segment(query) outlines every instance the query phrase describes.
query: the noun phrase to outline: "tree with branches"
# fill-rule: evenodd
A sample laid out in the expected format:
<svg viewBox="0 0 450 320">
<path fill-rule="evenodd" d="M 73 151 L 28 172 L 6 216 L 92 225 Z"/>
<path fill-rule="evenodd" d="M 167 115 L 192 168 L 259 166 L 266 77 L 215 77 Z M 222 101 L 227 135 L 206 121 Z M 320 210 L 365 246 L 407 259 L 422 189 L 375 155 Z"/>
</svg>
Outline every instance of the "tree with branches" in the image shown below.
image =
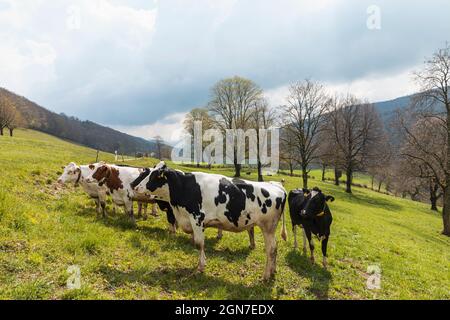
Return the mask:
<svg viewBox="0 0 450 320">
<path fill-rule="evenodd" d="M 327 130 L 331 131 L 330 135 L 333 139 L 336 147 L 337 166 L 341 167 L 345 171 L 346 177 L 346 193 L 352 193 L 352 186 L 353 176 L 356 171 L 365 169 L 372 158 L 378 155 L 377 149 L 384 136 L 383 128 L 378 114 L 373 105 L 362 101 L 349 94 L 345 98 L 335 96 L 330 103 L 327 115 Z"/>
<path fill-rule="evenodd" d="M 224 79 L 216 83 L 211 90 L 211 98 L 208 104 L 208 108 L 212 116 L 214 127 L 221 130 L 225 134 L 226 130 L 230 130 L 233 134 L 233 139 L 237 138 L 237 131 L 240 129 L 244 131 L 251 127 L 252 114 L 255 107 L 262 97 L 263 92 L 259 86 L 252 81 L 241 77 L 235 76 L 235 77 Z M 240 159 L 238 159 L 238 147 L 236 143 L 233 143 L 233 162 L 235 170 L 235 177 L 240 177 L 241 167 Z"/>
<path fill-rule="evenodd" d="M 450 143 L 450 91 L 450 45 L 448 42 L 445 47 L 439 49 L 428 59 L 424 62 L 424 66 L 419 70 L 415 72 L 415 79 L 421 89 L 421 93 L 416 96 L 413 104 L 416 111 L 423 118 L 431 118 L 435 119 L 435 124 L 439 123 L 444 128 L 446 137 L 443 149 L 445 155 L 443 194 L 443 228 L 442 233 L 450 237 Z"/>
<path fill-rule="evenodd" d="M 302 179 L 304 188 L 308 188 L 308 174 L 310 170 L 310 164 L 315 161 L 318 157 L 317 151 L 319 147 L 320 141 L 317 137 L 323 128 L 323 121 L 329 99 L 322 85 L 307 79 L 291 85 L 289 89 L 289 94 L 287 98 L 287 104 L 281 107 L 282 111 L 282 122 L 284 125 L 283 130 L 289 132 L 289 137 L 294 137 L 293 142 L 299 157 L 298 161 L 302 170 Z"/>
</svg>

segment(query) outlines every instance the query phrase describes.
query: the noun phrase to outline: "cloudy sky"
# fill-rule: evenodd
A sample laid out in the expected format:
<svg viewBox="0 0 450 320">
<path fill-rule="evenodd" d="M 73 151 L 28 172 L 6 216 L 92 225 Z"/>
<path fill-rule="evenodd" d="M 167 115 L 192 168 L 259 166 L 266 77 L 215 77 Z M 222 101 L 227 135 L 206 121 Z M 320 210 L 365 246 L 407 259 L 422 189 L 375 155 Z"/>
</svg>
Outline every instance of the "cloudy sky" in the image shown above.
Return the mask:
<svg viewBox="0 0 450 320">
<path fill-rule="evenodd" d="M 202 106 L 208 101 L 210 87 L 221 78 L 238 75 L 250 78 L 264 88 L 269 99 L 274 107 L 283 102 L 289 83 L 306 77 L 325 82 L 332 90 L 349 91 L 373 101 L 391 99 L 414 91 L 411 74 L 436 48 L 441 47 L 450 39 L 450 0 L 419 1 L 393 0 L 317 0 L 313 1 L 291 0 L 128 0 L 80 0 L 76 1 L 28 0 L 0 0 L 0 86 L 25 96 L 51 110 L 91 120 L 146 138 L 159 134 L 173 142 L 180 133 L 183 115 L 193 107 Z"/>
</svg>

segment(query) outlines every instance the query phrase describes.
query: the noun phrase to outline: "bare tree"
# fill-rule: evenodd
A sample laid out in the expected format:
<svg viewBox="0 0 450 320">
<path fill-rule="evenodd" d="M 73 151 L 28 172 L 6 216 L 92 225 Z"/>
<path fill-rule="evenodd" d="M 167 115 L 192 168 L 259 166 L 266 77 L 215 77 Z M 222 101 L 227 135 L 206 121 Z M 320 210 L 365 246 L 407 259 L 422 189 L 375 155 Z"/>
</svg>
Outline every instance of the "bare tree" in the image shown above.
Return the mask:
<svg viewBox="0 0 450 320">
<path fill-rule="evenodd" d="M 268 103 L 266 99 L 262 98 L 256 102 L 254 109 L 252 113 L 252 117 L 251 124 L 252 128 L 256 130 L 257 160 L 258 181 L 263 181 L 262 168 L 261 157 L 260 142 L 267 140 L 267 132 L 263 131 L 264 129 L 268 129 L 274 125 L 276 118 L 274 109 L 270 109 Z"/>
<path fill-rule="evenodd" d="M 208 106 L 213 118 L 214 126 L 224 132 L 228 129 L 233 131 L 235 138 L 238 129 L 247 130 L 250 126 L 250 120 L 256 104 L 262 97 L 262 90 L 253 81 L 236 76 L 234 77 L 221 80 L 213 86 L 211 92 L 212 96 Z M 235 171 L 235 177 L 240 177 L 241 165 L 238 158 L 238 153 L 237 144 L 234 144 L 233 156 L 233 160 Z"/>
<path fill-rule="evenodd" d="M 319 140 L 317 137 L 322 128 L 323 116 L 327 109 L 327 104 L 329 99 L 322 85 L 307 79 L 290 86 L 289 93 L 286 105 L 282 106 L 282 122 L 286 125 L 282 128 L 287 131 L 295 138 L 294 142 L 299 156 L 299 161 L 302 171 L 303 188 L 308 188 L 308 174 L 310 170 L 309 166 L 318 156 L 317 150 L 319 146 Z"/>
<path fill-rule="evenodd" d="M 437 210 L 437 202 L 442 195 L 440 190 L 445 190 L 447 169 L 446 170 L 447 158 L 446 149 L 441 147 L 447 145 L 447 129 L 442 120 L 438 119 L 438 116 L 429 117 L 414 113 L 413 109 L 408 109 L 403 112 L 397 111 L 397 124 L 402 138 L 403 146 L 400 151 L 400 155 L 405 158 L 405 169 L 402 170 L 412 177 L 420 179 L 428 186 L 432 210 Z"/>
<path fill-rule="evenodd" d="M 336 154 L 338 158 L 338 166 L 344 169 L 346 176 L 346 193 L 352 193 L 351 189 L 354 172 L 365 169 L 371 158 L 377 155 L 376 151 L 380 142 L 383 138 L 383 128 L 377 112 L 372 104 L 365 103 L 351 95 L 348 95 L 344 98 L 335 97 L 329 105 L 330 107 L 327 116 L 329 124 L 327 129 L 332 131 L 332 135 L 336 146 Z"/>
<path fill-rule="evenodd" d="M 431 57 L 425 61 L 423 68 L 415 73 L 415 79 L 420 86 L 422 93 L 417 95 L 415 103 L 416 108 L 421 110 L 423 116 L 436 118 L 444 127 L 446 131 L 446 143 L 444 149 L 446 157 L 444 170 L 445 180 L 443 191 L 443 234 L 450 236 L 450 143 L 450 98 L 449 94 L 450 76 L 450 45 L 448 42 L 445 47 L 436 51 Z"/>
<path fill-rule="evenodd" d="M 159 135 L 153 137 L 153 139 L 156 145 L 157 157 L 157 158 L 161 160 L 162 158 L 163 139 L 160 135 Z"/>
<path fill-rule="evenodd" d="M 8 97 L 2 96 L 0 98 L 0 135 L 3 135 L 3 132 L 5 128 L 9 128 L 10 132 L 11 137 L 12 136 L 14 128 L 18 125 L 18 114 L 15 107 Z"/>
<path fill-rule="evenodd" d="M 183 122 L 184 128 L 194 139 L 195 143 L 195 139 L 199 139 L 201 137 L 196 137 L 196 133 L 203 137 L 205 131 L 212 128 L 212 120 L 209 114 L 208 109 L 202 108 L 194 108 L 187 114 Z M 197 150 L 197 152 L 194 152 L 194 148 L 192 148 L 192 153 L 194 154 L 196 159 L 194 159 L 198 168 L 202 159 L 202 150 Z M 201 132 L 198 133 L 194 132 L 195 122 L 201 121 Z M 202 147 L 203 149 L 208 142 L 203 141 Z"/>
<path fill-rule="evenodd" d="M 280 138 L 280 162 L 283 163 L 289 167 L 290 176 L 293 176 L 294 167 L 297 165 L 299 158 L 295 141 L 295 138 L 293 134 L 294 130 L 286 130 L 286 125 L 281 129 Z"/>
</svg>

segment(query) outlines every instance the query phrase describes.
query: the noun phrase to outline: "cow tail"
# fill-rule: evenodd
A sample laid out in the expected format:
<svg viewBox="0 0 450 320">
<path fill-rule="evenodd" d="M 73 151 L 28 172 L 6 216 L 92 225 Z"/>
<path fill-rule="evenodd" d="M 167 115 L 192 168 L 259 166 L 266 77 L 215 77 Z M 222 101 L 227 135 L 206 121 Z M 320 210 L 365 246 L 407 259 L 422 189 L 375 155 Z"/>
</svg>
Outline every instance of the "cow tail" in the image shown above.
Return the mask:
<svg viewBox="0 0 450 320">
<path fill-rule="evenodd" d="M 282 205 L 282 213 L 281 211 L 282 219 L 282 227 L 281 236 L 284 241 L 287 241 L 287 237 L 286 222 L 285 215 L 284 210 L 285 212 L 286 197 L 287 197 L 285 192 L 285 196 Z"/>
</svg>

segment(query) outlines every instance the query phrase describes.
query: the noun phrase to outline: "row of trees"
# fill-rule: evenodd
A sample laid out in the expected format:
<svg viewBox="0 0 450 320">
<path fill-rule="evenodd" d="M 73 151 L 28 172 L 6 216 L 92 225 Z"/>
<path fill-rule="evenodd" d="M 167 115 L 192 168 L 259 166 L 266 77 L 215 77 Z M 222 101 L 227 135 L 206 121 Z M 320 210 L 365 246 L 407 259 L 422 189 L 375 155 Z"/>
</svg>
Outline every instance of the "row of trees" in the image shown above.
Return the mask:
<svg viewBox="0 0 450 320">
<path fill-rule="evenodd" d="M 422 90 L 413 98 L 409 107 L 398 112 L 389 127 L 385 128 L 374 105 L 351 94 L 330 94 L 322 84 L 308 79 L 291 84 L 285 105 L 270 108 L 262 89 L 252 81 L 237 76 L 219 81 L 211 88 L 211 98 L 206 108 L 194 108 L 187 116 L 184 123 L 186 131 L 194 134 L 194 121 L 201 120 L 203 133 L 206 129 L 234 130 L 265 129 L 275 126 L 280 127 L 280 161 L 293 173 L 294 168 L 301 168 L 303 188 L 308 186 L 310 168 L 322 166 L 324 180 L 326 168 L 334 168 L 334 182 L 339 186 L 341 175 L 345 174 L 345 191 L 352 194 L 354 172 L 364 172 L 372 177 L 372 188 L 380 190 L 383 185 L 387 191 L 404 196 L 408 194 L 415 200 L 423 200 L 425 194 L 430 199 L 432 210 L 436 210 L 441 198 L 443 209 L 444 234 L 450 235 L 450 145 L 450 100 L 449 96 L 450 66 L 450 46 L 435 52 L 432 58 L 426 61 L 423 69 L 414 74 Z M 241 167 L 237 155 L 238 151 L 235 144 L 233 160 L 236 178 L 241 175 Z M 263 181 L 261 160 L 257 158 L 258 180 Z M 260 139 L 267 139 L 258 135 L 258 147 Z"/>
<path fill-rule="evenodd" d="M 426 60 L 423 67 L 414 74 L 416 82 L 420 87 L 420 93 L 414 96 L 409 107 L 405 110 L 398 111 L 394 126 L 402 144 L 399 150 L 398 161 L 396 165 L 401 176 L 408 180 L 407 184 L 402 184 L 403 191 L 410 194 L 412 198 L 421 196 L 421 190 L 427 190 L 433 211 L 437 209 L 437 203 L 442 197 L 443 215 L 443 234 L 450 236 L 450 106 L 449 88 L 450 84 L 450 47 L 448 43 L 444 48 L 437 50 L 432 57 Z"/>
<path fill-rule="evenodd" d="M 8 129 L 11 137 L 13 136 L 13 130 L 19 126 L 21 122 L 21 118 L 19 113 L 17 112 L 16 108 L 11 100 L 4 96 L 0 96 L 0 135 L 3 135 L 5 129 Z"/>
</svg>

